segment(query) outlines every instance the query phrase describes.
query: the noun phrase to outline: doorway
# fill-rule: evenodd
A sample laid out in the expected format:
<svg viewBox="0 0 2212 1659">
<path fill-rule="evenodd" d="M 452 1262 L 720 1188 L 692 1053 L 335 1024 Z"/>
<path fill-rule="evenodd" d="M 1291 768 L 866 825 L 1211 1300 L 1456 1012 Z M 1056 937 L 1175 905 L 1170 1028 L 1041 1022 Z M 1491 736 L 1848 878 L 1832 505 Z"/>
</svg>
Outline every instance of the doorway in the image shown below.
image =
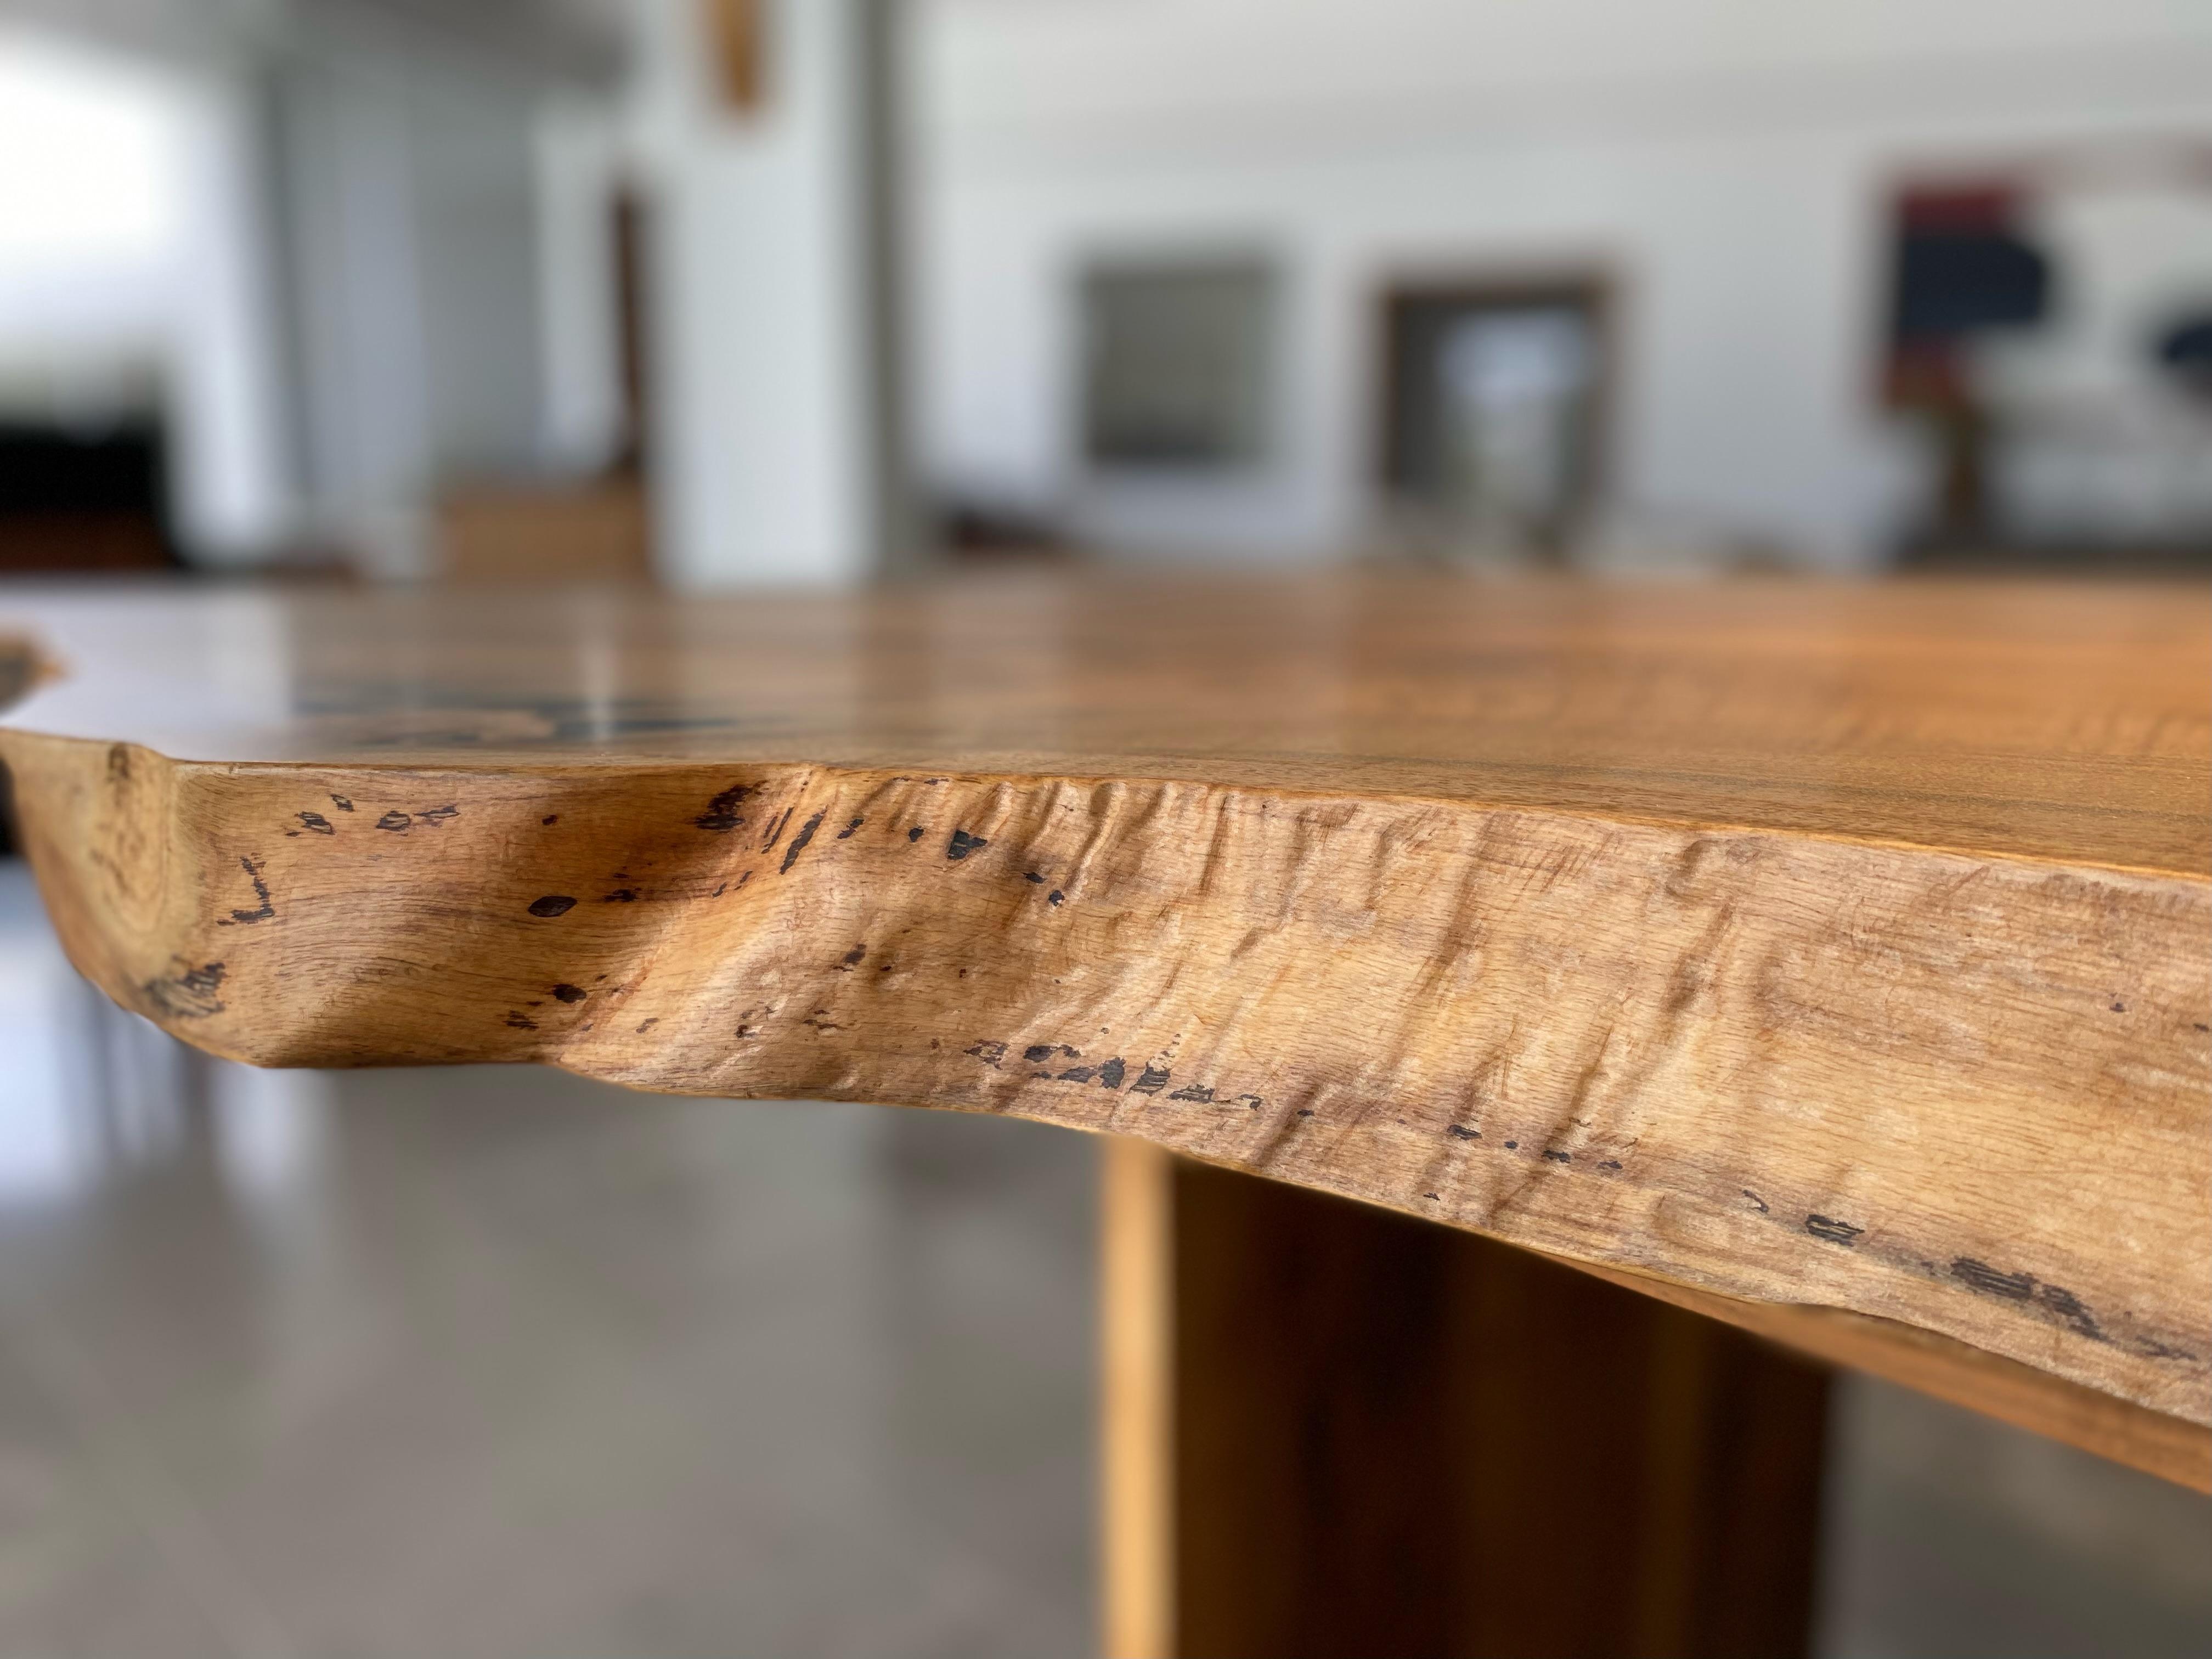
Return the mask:
<svg viewBox="0 0 2212 1659">
<path fill-rule="evenodd" d="M 1504 562 L 1562 562 L 1601 501 L 1606 419 L 1613 374 L 1611 284 L 1595 272 L 1543 277 L 1395 285 L 1384 295 L 1381 483 L 1391 519 L 1401 533 L 1437 554 Z"/>
</svg>

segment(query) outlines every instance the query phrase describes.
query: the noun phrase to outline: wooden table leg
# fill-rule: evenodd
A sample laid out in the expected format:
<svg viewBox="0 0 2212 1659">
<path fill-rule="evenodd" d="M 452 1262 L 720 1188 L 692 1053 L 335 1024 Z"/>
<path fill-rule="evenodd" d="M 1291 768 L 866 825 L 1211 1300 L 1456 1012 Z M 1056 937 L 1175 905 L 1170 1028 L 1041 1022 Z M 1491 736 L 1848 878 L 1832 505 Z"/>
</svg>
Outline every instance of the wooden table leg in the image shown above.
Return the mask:
<svg viewBox="0 0 2212 1659">
<path fill-rule="evenodd" d="M 1101 1591 L 1103 1659 L 1161 1659 L 1175 1651 L 1174 1396 L 1173 1193 L 1176 1160 L 1165 1150 L 1143 1141 L 1109 1136 L 1102 1142 L 1100 1226 L 1101 1469 Z"/>
<path fill-rule="evenodd" d="M 1826 1374 L 1739 1332 L 1478 1237 L 1117 1142 L 1109 1143 L 1104 1190 L 1105 1607 L 1108 1659 L 1346 1659 L 1346 1656 L 1782 1656 L 1804 1652 L 1809 1626 Z"/>
</svg>

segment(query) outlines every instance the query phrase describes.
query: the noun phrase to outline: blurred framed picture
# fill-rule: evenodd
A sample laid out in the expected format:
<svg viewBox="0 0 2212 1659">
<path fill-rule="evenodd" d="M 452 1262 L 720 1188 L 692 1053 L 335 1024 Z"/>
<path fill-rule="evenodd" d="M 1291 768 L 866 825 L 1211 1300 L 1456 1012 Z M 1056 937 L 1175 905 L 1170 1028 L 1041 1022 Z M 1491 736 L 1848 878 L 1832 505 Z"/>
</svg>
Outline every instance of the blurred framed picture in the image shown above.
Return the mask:
<svg viewBox="0 0 2212 1659">
<path fill-rule="evenodd" d="M 1250 466 L 1268 454 L 1277 283 L 1266 261 L 1247 256 L 1176 261 L 1096 262 L 1082 272 L 1079 289 L 1084 349 L 1082 426 L 1084 458 L 1096 468 L 1147 467 L 1204 471 Z"/>
</svg>

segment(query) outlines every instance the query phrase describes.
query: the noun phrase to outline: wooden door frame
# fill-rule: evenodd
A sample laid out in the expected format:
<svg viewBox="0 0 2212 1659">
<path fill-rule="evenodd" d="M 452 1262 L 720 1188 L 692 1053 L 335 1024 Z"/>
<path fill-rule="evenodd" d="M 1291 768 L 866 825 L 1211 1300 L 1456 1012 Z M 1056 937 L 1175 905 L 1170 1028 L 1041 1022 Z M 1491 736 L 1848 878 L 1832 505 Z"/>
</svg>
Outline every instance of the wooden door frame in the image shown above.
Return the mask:
<svg viewBox="0 0 2212 1659">
<path fill-rule="evenodd" d="M 1596 349 L 1584 499 L 1578 510 L 1593 510 L 1606 499 L 1613 482 L 1618 451 L 1616 426 L 1624 370 L 1626 275 L 1617 263 L 1595 258 L 1538 264 L 1470 259 L 1441 269 L 1389 273 L 1374 285 L 1369 341 L 1370 480 L 1376 501 L 1388 503 L 1399 495 L 1392 463 L 1402 435 L 1400 399 L 1395 396 L 1400 307 L 1410 302 L 1491 307 L 1565 301 L 1584 307 L 1591 319 Z"/>
</svg>

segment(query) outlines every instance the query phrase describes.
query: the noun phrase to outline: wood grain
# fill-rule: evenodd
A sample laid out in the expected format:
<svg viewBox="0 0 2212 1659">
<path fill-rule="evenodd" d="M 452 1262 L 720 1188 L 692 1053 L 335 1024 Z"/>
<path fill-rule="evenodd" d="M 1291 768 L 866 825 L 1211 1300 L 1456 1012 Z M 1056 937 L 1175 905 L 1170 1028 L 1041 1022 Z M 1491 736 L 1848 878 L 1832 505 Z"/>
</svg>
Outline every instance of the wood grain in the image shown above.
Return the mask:
<svg viewBox="0 0 2212 1659">
<path fill-rule="evenodd" d="M 1103 1659 L 1162 1659 L 1176 1651 L 1175 1478 L 1174 1224 L 1171 1157 L 1151 1143 L 1115 1136 L 1104 1139 L 1100 1163 L 1100 1580 Z"/>
<path fill-rule="evenodd" d="M 0 735 L 41 884 L 74 960 L 119 1000 L 213 1051 L 274 1065 L 539 1060 L 648 1089 L 928 1103 L 1106 1129 L 1741 1304 L 1838 1310 L 1931 1334 L 2165 1419 L 2195 1448 L 2212 1412 L 2212 626 L 2194 589 L 1753 584 L 1693 589 L 1502 585 L 1373 575 L 1271 582 L 1012 582 L 831 599 L 673 603 L 636 594 L 47 597 L 0 606 L 50 665 Z"/>
<path fill-rule="evenodd" d="M 1178 1159 L 1167 1161 L 1174 1393 L 1170 1573 L 1173 1630 L 1152 1654 L 1257 1659 L 1366 1653 L 1429 1659 L 1621 1654 L 1781 1659 L 1808 1646 L 1827 1374 L 1748 1336 L 1493 1242 L 1322 1194 Z"/>
<path fill-rule="evenodd" d="M 2147 1409 L 1935 1334 L 1835 1309 L 1741 1300 L 1667 1281 L 1654 1275 L 1590 1263 L 1562 1262 L 1595 1277 L 1747 1330 L 1814 1358 L 1891 1381 L 2212 1494 L 2212 1436 L 2197 1424 Z"/>
</svg>

